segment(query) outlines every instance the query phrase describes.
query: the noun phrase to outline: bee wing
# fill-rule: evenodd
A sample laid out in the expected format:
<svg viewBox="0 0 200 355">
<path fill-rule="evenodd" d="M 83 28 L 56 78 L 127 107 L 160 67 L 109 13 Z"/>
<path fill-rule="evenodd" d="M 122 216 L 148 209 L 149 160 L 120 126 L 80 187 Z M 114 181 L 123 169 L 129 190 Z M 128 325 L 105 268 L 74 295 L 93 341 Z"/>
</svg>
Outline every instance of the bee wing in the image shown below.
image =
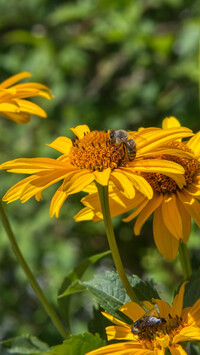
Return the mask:
<svg viewBox="0 0 200 355">
<path fill-rule="evenodd" d="M 150 317 L 153 316 L 159 316 L 156 306 L 155 306 L 146 313 L 145 314 L 144 316 Z"/>
</svg>

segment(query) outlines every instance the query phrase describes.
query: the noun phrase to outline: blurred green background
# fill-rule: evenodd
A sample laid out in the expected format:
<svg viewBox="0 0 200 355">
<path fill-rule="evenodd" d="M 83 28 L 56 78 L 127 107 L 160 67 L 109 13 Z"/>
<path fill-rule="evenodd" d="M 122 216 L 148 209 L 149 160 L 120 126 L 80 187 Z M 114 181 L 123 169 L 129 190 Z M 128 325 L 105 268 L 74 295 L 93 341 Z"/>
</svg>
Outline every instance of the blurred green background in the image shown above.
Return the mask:
<svg viewBox="0 0 200 355">
<path fill-rule="evenodd" d="M 200 13 L 199 0 L 181 0 L 81 0 L 77 1 L 45 0 L 0 0 L 0 81 L 23 70 L 33 73 L 33 81 L 44 83 L 50 87 L 55 97 L 50 102 L 39 98 L 34 101 L 41 105 L 47 112 L 49 118 L 45 120 L 33 116 L 28 125 L 17 125 L 3 118 L 0 119 L 0 161 L 23 157 L 57 157 L 56 152 L 45 145 L 61 135 L 73 136 L 68 129 L 79 124 L 87 124 L 92 129 L 121 129 L 134 130 L 141 126 L 161 126 L 162 119 L 167 116 L 176 116 L 182 123 L 195 131 L 199 130 L 199 41 Z M 75 223 L 72 217 L 81 209 L 80 195 L 71 197 L 64 205 L 59 219 L 49 219 L 49 207 L 51 198 L 56 187 L 54 186 L 43 193 L 44 200 L 39 203 L 33 199 L 24 204 L 17 201 L 5 207 L 20 246 L 30 265 L 49 300 L 56 306 L 57 291 L 65 275 L 84 258 L 108 249 L 103 223 L 93 224 L 91 222 Z M 39 304 L 15 258 L 3 230 L 0 225 L 0 337 L 4 338 L 25 333 L 31 333 L 52 344 L 60 341 L 59 337 Z M 152 235 L 151 221 L 145 224 L 140 237 L 134 237 L 132 233 L 133 222 L 128 224 L 122 223 L 120 218 L 115 218 L 114 222 L 119 248 L 128 273 L 136 273 L 145 278 L 153 278 L 161 295 L 169 299 L 181 278 L 179 263 L 164 261 L 155 248 Z M 79 294 L 73 298 L 71 312 L 73 333 L 87 331 L 87 322 L 92 316 L 92 302 L 87 294 Z M 189 244 L 193 265 L 199 265 L 199 232 L 194 225 Z M 2 172 L 0 190 L 1 196 L 22 177 Z M 95 269 L 90 269 L 86 277 L 91 277 L 94 272 L 102 272 L 106 269 L 113 269 L 112 257 L 107 257 L 97 264 Z"/>
</svg>

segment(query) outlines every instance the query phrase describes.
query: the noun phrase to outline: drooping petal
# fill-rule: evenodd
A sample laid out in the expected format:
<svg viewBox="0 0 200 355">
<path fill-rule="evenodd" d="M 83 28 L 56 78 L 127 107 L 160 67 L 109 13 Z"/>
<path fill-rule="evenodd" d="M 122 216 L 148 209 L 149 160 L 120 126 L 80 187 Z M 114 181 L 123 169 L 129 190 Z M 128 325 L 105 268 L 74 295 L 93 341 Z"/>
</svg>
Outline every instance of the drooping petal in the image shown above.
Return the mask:
<svg viewBox="0 0 200 355">
<path fill-rule="evenodd" d="M 20 111 L 31 114 L 39 116 L 43 118 L 46 118 L 47 116 L 46 112 L 39 106 L 36 104 L 32 102 L 27 100 L 17 99 L 16 102 L 18 103 L 20 110 Z"/>
<path fill-rule="evenodd" d="M 133 199 L 135 196 L 135 190 L 133 186 L 133 185 L 130 180 L 126 175 L 122 173 L 117 171 L 113 171 L 110 176 L 111 181 L 118 187 L 120 191 L 123 191 L 126 197 L 130 199 Z"/>
<path fill-rule="evenodd" d="M 93 219 L 95 215 L 95 211 L 89 208 L 90 207 L 86 207 L 82 209 L 73 217 L 76 222 L 79 222 L 89 220 L 93 220 Z M 101 216 L 101 219 L 103 219 L 103 216 Z"/>
<path fill-rule="evenodd" d="M 137 219 L 134 227 L 134 231 L 135 235 L 139 235 L 142 227 L 143 225 L 153 212 L 161 205 L 163 198 L 162 194 L 156 193 L 155 192 L 153 200 L 149 201 L 148 203 L 143 209 L 139 215 Z"/>
<path fill-rule="evenodd" d="M 182 220 L 177 206 L 175 194 L 171 193 L 173 194 L 165 194 L 163 197 L 162 210 L 162 214 L 164 222 L 167 228 L 171 234 L 179 240 L 179 239 L 183 239 L 182 226 Z"/>
<path fill-rule="evenodd" d="M 183 242 L 186 243 L 187 243 L 188 240 L 191 232 L 191 217 L 184 207 L 182 203 L 179 199 L 180 198 L 176 198 L 176 201 L 177 205 L 181 218 L 182 222 L 182 226 Z"/>
<path fill-rule="evenodd" d="M 200 227 L 200 203 L 192 196 L 188 194 L 185 190 L 180 190 L 182 191 L 177 191 L 178 196 L 187 212 L 188 212 L 198 226 Z"/>
<path fill-rule="evenodd" d="M 155 209 L 153 220 L 153 229 L 154 239 L 157 247 L 161 254 L 169 260 L 175 259 L 178 250 L 179 244 L 178 240 L 174 238 L 170 232 L 169 232 L 164 223 L 162 216 L 162 209 L 160 205 L 156 211 Z"/>
<path fill-rule="evenodd" d="M 138 200 L 138 205 L 134 212 L 131 213 L 128 217 L 124 218 L 123 219 L 124 222 L 128 222 L 132 220 L 134 218 L 138 216 L 138 215 L 145 207 L 149 202 L 149 200 L 145 198 L 144 197 L 142 202 L 141 200 L 141 204 Z"/>
<path fill-rule="evenodd" d="M 68 196 L 63 190 L 63 183 L 58 189 L 54 195 L 51 201 L 50 210 L 50 217 L 53 217 L 54 215 L 58 218 L 59 217 L 59 213 L 61 208 L 63 204 L 66 200 Z"/>
<path fill-rule="evenodd" d="M 69 194 L 73 194 L 79 192 L 85 187 L 91 183 L 95 178 L 93 173 L 86 170 L 78 170 L 76 173 L 71 175 L 69 179 L 65 179 L 63 183 L 63 189 L 69 196 Z"/>
<path fill-rule="evenodd" d="M 197 157 L 200 157 L 200 131 L 194 135 L 187 143 L 187 146 L 194 152 Z"/>
</svg>

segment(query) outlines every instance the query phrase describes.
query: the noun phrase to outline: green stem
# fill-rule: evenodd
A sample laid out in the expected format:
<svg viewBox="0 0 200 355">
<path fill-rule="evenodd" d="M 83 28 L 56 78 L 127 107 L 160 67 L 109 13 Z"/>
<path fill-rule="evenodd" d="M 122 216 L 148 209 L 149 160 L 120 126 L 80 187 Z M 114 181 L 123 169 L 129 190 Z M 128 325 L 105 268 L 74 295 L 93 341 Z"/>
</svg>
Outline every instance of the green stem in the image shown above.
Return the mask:
<svg viewBox="0 0 200 355">
<path fill-rule="evenodd" d="M 18 246 L 6 215 L 3 208 L 3 207 L 0 201 L 0 215 L 2 220 L 3 226 L 5 230 L 12 247 L 13 250 L 19 263 L 24 271 L 32 287 L 43 306 L 46 312 L 52 321 L 54 325 L 63 338 L 65 339 L 69 336 L 66 330 L 58 317 L 56 313 L 44 295 L 40 287 L 34 277 L 32 272 L 26 262 Z"/>
<path fill-rule="evenodd" d="M 187 279 L 192 274 L 192 270 L 190 261 L 188 249 L 186 244 L 182 242 L 180 242 L 179 247 L 179 254 L 182 270 L 185 279 Z"/>
<path fill-rule="evenodd" d="M 98 191 L 100 199 L 101 205 L 104 221 L 105 228 L 109 245 L 115 265 L 123 285 L 126 290 L 127 293 L 131 300 L 136 302 L 139 303 L 139 301 L 136 295 L 129 282 L 122 263 L 116 242 L 110 213 L 109 203 L 108 190 L 108 186 L 103 186 L 99 184 L 96 181 L 96 184 Z"/>
</svg>

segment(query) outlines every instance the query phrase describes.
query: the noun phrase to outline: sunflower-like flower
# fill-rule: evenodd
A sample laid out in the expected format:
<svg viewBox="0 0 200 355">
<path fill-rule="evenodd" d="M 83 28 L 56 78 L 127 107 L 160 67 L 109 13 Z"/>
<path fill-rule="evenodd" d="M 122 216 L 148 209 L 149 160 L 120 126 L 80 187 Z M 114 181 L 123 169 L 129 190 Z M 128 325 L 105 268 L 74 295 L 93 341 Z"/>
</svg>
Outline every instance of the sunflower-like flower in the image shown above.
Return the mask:
<svg viewBox="0 0 200 355">
<path fill-rule="evenodd" d="M 24 99 L 37 96 L 43 97 L 49 100 L 52 96 L 48 87 L 39 83 L 29 82 L 31 83 L 25 83 L 15 84 L 20 80 L 33 76 L 27 72 L 22 72 L 9 78 L 1 83 L 0 84 L 0 114 L 8 119 L 20 124 L 27 123 L 30 119 L 30 113 L 44 118 L 46 117 L 46 112 L 39 106 L 34 103 Z"/>
<path fill-rule="evenodd" d="M 103 315 L 116 325 L 113 326 L 108 326 L 106 330 L 108 341 L 113 340 L 124 341 L 105 346 L 87 353 L 87 355 L 141 355 L 164 355 L 168 349 L 172 355 L 188 355 L 180 344 L 180 343 L 200 341 L 200 299 L 198 299 L 192 307 L 183 308 L 183 298 L 185 286 L 184 282 L 175 298 L 172 307 L 165 301 L 158 299 L 152 300 L 157 304 L 158 310 L 151 316 L 151 312 L 146 313 L 144 309 L 135 302 L 129 302 L 121 307 L 119 310 L 129 317 L 133 322 L 132 326 L 104 312 Z M 156 310 L 155 305 L 152 304 L 152 309 Z"/>
<path fill-rule="evenodd" d="M 95 181 L 101 185 L 107 186 L 110 182 L 129 199 L 133 199 L 135 195 L 135 189 L 141 192 L 147 199 L 152 198 L 153 194 L 152 189 L 149 183 L 141 174 L 143 172 L 155 173 L 160 171 L 174 179 L 181 188 L 185 182 L 183 167 L 174 162 L 161 159 L 141 159 L 142 155 L 155 153 L 161 150 L 168 153 L 177 151 L 175 147 L 162 148 L 162 145 L 174 139 L 178 139 L 192 135 L 191 130 L 181 127 L 172 128 L 164 130 L 158 129 L 144 129 L 135 139 L 137 150 L 137 154 L 134 160 L 129 161 L 125 148 L 123 144 L 113 144 L 110 138 L 109 132 L 95 131 L 90 131 L 87 125 L 81 125 L 71 129 L 76 136 L 76 140 L 72 140 L 66 137 L 59 137 L 48 145 L 63 154 L 56 159 L 46 158 L 38 158 L 18 159 L 6 162 L 0 165 L 1 170 L 5 169 L 14 173 L 30 174 L 31 175 L 10 188 L 3 198 L 4 201 L 10 202 L 20 199 L 22 203 L 34 196 L 37 200 L 41 200 L 41 192 L 51 185 L 61 180 L 64 180 L 52 198 L 50 210 L 50 216 L 56 215 L 58 217 L 60 209 L 63 204 L 69 195 L 79 192 L 92 185 Z"/>
<path fill-rule="evenodd" d="M 133 199 L 129 199 L 118 191 L 113 190 L 110 194 L 110 208 L 112 217 L 122 214 L 131 210 L 136 209 L 123 221 L 128 222 L 134 218 L 137 217 L 134 227 L 134 234 L 139 235 L 142 227 L 147 219 L 153 214 L 153 232 L 156 245 L 161 254 L 168 259 L 175 259 L 180 242 L 187 243 L 191 230 L 191 217 L 200 228 L 200 205 L 198 201 L 200 198 L 200 170 L 199 166 L 200 158 L 200 131 L 187 142 L 182 142 L 176 139 L 172 142 L 168 143 L 168 147 L 176 147 L 185 152 L 193 154 L 193 157 L 186 157 L 175 155 L 163 154 L 154 156 L 155 159 L 166 159 L 179 164 L 185 169 L 185 184 L 181 187 L 170 177 L 160 172 L 158 173 L 141 172 L 141 176 L 150 184 L 153 190 L 153 197 L 150 201 L 138 191 Z M 86 207 L 75 216 L 75 220 L 78 221 L 93 219 L 94 222 L 102 219 L 101 207 L 96 194 L 91 194 L 83 198 L 82 202 Z M 167 130 L 173 127 L 180 127 L 179 121 L 173 117 L 167 118 L 163 121 L 163 131 Z M 144 157 L 148 162 L 148 157 Z M 151 161 L 153 157 L 151 154 Z"/>
</svg>

